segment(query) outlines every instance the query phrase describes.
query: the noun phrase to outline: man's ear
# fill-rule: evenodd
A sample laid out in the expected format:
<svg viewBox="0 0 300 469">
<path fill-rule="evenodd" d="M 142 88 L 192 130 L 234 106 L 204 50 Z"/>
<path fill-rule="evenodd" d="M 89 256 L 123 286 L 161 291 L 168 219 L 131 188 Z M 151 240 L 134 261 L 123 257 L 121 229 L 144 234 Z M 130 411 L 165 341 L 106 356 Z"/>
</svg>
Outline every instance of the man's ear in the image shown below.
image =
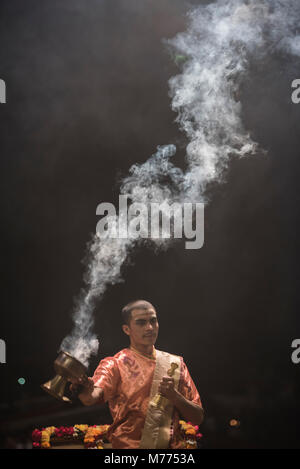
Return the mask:
<svg viewBox="0 0 300 469">
<path fill-rule="evenodd" d="M 123 331 L 126 335 L 130 335 L 130 330 L 128 325 L 124 324 L 123 323 L 122 328 Z"/>
</svg>

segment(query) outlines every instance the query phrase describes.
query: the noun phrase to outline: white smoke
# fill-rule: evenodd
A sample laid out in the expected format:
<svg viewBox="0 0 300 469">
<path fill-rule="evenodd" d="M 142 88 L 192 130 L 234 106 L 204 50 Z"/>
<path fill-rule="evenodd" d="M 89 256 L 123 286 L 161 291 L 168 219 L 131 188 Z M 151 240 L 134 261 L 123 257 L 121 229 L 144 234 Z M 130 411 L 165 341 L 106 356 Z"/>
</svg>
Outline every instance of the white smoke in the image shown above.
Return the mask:
<svg viewBox="0 0 300 469">
<path fill-rule="evenodd" d="M 267 58 L 274 52 L 300 56 L 300 39 L 298 27 L 300 16 L 300 5 L 298 0 L 220 0 L 208 5 L 195 8 L 188 15 L 189 23 L 186 31 L 167 42 L 174 52 L 185 58 L 181 73 L 169 80 L 173 111 L 177 112 L 177 121 L 180 128 L 186 135 L 189 142 L 186 149 L 186 170 L 175 167 L 170 160 L 176 150 L 173 144 L 158 148 L 157 152 L 142 165 L 133 165 L 121 185 L 120 194 L 128 194 L 133 202 L 202 202 L 206 200 L 205 192 L 209 183 L 222 181 L 232 154 L 240 157 L 256 153 L 257 145 L 245 129 L 241 117 L 242 105 L 238 98 L 239 88 L 248 72 L 250 63 Z M 60 346 L 87 365 L 91 354 L 97 352 L 98 342 L 93 332 L 95 300 L 101 299 L 107 287 L 122 280 L 121 269 L 135 246 L 145 241 L 141 239 L 111 239 L 108 232 L 105 240 L 95 235 L 88 248 L 89 253 L 84 288 L 77 303 L 73 317 L 74 329 Z M 172 240 L 152 239 L 153 246 L 165 249 Z"/>
</svg>

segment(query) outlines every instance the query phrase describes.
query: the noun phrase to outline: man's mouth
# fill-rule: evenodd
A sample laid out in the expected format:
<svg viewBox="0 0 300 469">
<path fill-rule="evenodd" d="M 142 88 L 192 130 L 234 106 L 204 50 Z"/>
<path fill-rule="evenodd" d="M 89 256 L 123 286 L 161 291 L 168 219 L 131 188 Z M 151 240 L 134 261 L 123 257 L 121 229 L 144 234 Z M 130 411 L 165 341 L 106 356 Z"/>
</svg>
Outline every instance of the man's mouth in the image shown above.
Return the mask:
<svg viewBox="0 0 300 469">
<path fill-rule="evenodd" d="M 147 338 L 152 337 L 153 337 L 156 335 L 154 334 L 148 334 L 143 337 L 149 337 Z"/>
</svg>

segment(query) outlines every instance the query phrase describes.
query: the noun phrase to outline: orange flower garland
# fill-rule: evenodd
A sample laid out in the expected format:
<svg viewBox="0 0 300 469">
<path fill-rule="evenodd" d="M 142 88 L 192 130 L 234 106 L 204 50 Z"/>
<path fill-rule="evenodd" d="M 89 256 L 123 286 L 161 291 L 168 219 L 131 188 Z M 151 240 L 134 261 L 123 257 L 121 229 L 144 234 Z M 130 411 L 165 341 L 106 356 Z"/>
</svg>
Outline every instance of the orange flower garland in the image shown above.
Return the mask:
<svg viewBox="0 0 300 469">
<path fill-rule="evenodd" d="M 84 444 L 85 448 L 90 449 L 103 449 L 104 445 L 103 438 L 106 434 L 109 427 L 109 425 L 95 426 L 97 425 L 90 427 L 86 431 L 84 439 Z"/>
<path fill-rule="evenodd" d="M 53 426 L 45 428 L 41 430 L 36 429 L 32 432 L 33 448 L 49 449 L 51 446 L 51 439 L 64 441 L 77 440 L 82 440 L 86 449 L 103 449 L 104 441 L 103 441 L 110 425 L 93 426 L 85 425 L 78 425 L 78 424 L 71 427 L 55 427 Z"/>
<path fill-rule="evenodd" d="M 86 425 L 75 425 L 72 427 L 58 427 L 51 426 L 40 430 L 36 429 L 32 432 L 33 448 L 49 449 L 51 446 L 51 438 L 53 437 L 54 441 L 58 439 L 65 441 L 74 439 L 83 441 L 85 449 L 104 449 L 104 440 L 110 425 L 96 425 L 92 426 Z M 191 422 L 187 422 L 180 420 L 179 422 L 182 441 L 182 449 L 197 449 L 197 441 L 202 438 L 202 434 L 198 432 L 198 425 L 194 426 Z"/>
<path fill-rule="evenodd" d="M 194 425 L 190 422 L 186 422 L 182 420 L 179 421 L 181 433 L 183 438 L 183 448 L 188 449 L 196 449 L 197 447 L 197 441 L 198 441 L 202 438 L 202 434 L 198 432 L 199 428 L 198 425 Z"/>
<path fill-rule="evenodd" d="M 41 431 L 41 447 L 44 448 L 50 448 L 50 440 L 51 436 L 55 431 L 55 427 L 53 426 L 49 427 L 48 427 Z"/>
</svg>

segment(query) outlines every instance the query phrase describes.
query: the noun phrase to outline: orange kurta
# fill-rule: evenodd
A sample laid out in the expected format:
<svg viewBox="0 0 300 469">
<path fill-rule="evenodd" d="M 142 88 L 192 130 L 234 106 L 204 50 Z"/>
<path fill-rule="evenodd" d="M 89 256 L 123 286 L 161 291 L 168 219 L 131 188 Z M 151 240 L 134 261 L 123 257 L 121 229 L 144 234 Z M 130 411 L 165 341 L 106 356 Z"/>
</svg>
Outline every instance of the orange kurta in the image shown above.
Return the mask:
<svg viewBox="0 0 300 469">
<path fill-rule="evenodd" d="M 113 449 L 138 448 L 139 446 L 147 412 L 153 376 L 155 368 L 155 361 L 139 354 L 127 347 L 114 356 L 103 359 L 99 364 L 93 376 L 94 385 L 103 389 L 104 395 L 104 401 L 108 402 L 113 421 L 108 433 L 108 439 L 111 441 Z M 201 406 L 201 402 L 199 394 L 185 364 L 181 357 L 181 363 L 180 378 L 178 390 L 187 399 Z M 179 416 L 176 410 L 174 410 L 172 421 L 172 427 L 170 444 L 170 448 L 176 448 L 180 447 L 179 438 Z"/>
</svg>

